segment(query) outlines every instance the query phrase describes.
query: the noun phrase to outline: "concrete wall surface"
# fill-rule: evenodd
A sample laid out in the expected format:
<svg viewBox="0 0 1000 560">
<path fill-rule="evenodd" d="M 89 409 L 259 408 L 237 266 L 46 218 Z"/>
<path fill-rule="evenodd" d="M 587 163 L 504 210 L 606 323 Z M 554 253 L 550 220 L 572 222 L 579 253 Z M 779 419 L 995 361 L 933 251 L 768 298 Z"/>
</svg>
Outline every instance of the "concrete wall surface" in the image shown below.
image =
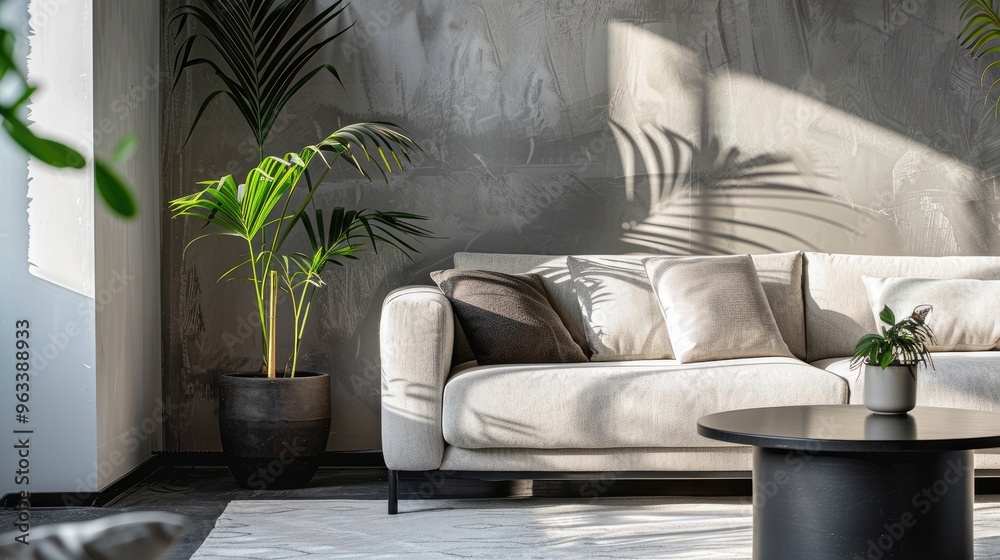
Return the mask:
<svg viewBox="0 0 1000 560">
<path fill-rule="evenodd" d="M 159 447 L 164 417 L 161 392 L 159 216 L 160 212 L 160 134 L 162 77 L 160 58 L 160 7 L 157 2 L 122 2 L 118 0 L 94 0 L 94 151 L 108 157 L 122 137 L 135 132 L 140 140 L 135 152 L 119 171 L 133 190 L 140 210 L 137 217 L 128 221 L 111 214 L 102 203 L 96 210 L 96 270 L 95 317 L 97 332 L 97 461 L 101 489 L 151 457 L 151 451 Z"/>
</svg>

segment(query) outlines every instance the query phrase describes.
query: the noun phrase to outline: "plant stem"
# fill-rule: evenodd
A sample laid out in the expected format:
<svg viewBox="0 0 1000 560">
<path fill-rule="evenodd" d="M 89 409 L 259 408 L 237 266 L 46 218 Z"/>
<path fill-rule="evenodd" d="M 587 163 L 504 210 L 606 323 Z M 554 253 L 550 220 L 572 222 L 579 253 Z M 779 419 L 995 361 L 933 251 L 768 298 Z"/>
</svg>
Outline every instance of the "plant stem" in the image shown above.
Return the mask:
<svg viewBox="0 0 1000 560">
<path fill-rule="evenodd" d="M 263 348 L 263 354 L 264 366 L 268 365 L 268 330 L 264 308 L 264 294 L 263 279 L 258 277 L 255 252 L 252 240 L 247 239 L 251 267 L 253 274 L 253 279 L 255 295 L 261 328 L 261 337 Z M 264 274 L 263 269 L 261 274 Z"/>
<path fill-rule="evenodd" d="M 294 301 L 294 293 L 292 294 L 294 318 L 295 325 L 292 360 L 292 376 L 294 377 L 297 366 L 297 361 L 301 340 L 304 330 L 305 322 L 308 315 L 308 305 L 303 312 L 303 305 L 306 301 L 306 294 L 310 292 L 309 284 L 304 284 L 298 303 Z M 312 299 L 310 294 L 309 301 Z"/>
<path fill-rule="evenodd" d="M 275 335 L 276 319 L 277 297 L 278 286 L 277 281 L 277 271 L 272 270 L 270 273 L 270 292 L 269 323 L 268 358 L 268 378 L 276 378 L 276 339 Z"/>
<path fill-rule="evenodd" d="M 273 257 L 280 248 L 285 239 L 297 222 L 300 214 L 315 192 L 316 187 L 311 188 L 301 209 L 294 216 L 282 235 L 282 227 L 287 216 L 287 208 L 298 185 L 299 179 L 297 176 L 293 181 L 291 186 L 284 196 L 284 202 L 275 226 L 274 227 L 274 232 L 271 238 L 271 249 L 267 254 L 266 259 L 262 267 L 263 270 L 270 270 L 271 262 Z M 262 252 L 267 245 L 267 241 L 264 229 L 261 229 L 261 234 Z M 299 175 L 308 173 L 308 168 L 313 156 L 309 156 L 305 161 L 305 167 Z M 325 177 L 330 168 L 327 166 L 327 170 L 321 175 L 321 179 Z M 294 291 L 290 288 L 290 293 L 294 299 Z"/>
</svg>

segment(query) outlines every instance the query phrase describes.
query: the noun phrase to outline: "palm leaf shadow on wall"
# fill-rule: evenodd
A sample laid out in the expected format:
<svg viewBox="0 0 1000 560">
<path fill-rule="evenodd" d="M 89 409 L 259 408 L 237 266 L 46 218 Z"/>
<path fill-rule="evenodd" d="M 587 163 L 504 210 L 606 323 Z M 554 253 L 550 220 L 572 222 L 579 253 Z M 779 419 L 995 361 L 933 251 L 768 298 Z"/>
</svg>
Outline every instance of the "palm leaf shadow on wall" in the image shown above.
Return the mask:
<svg viewBox="0 0 1000 560">
<path fill-rule="evenodd" d="M 860 227 L 827 217 L 818 207 L 832 205 L 864 215 L 863 211 L 822 191 L 804 185 L 805 178 L 790 156 L 774 153 L 746 156 L 736 146 L 724 147 L 719 137 L 703 130 L 701 142 L 697 143 L 665 127 L 642 126 L 640 137 L 620 124 L 610 121 L 618 137 L 629 143 L 628 150 L 641 153 L 639 145 L 654 146 L 654 161 L 643 161 L 644 168 L 663 172 L 638 174 L 632 170 L 625 171 L 650 182 L 649 214 L 640 222 L 629 225 L 622 238 L 625 242 L 668 254 L 730 254 L 736 252 L 780 252 L 784 250 L 771 240 L 781 240 L 803 250 L 821 250 L 817 245 L 797 232 L 795 228 L 755 217 L 755 212 L 778 212 L 800 219 L 800 224 L 811 222 L 836 228 L 857 236 L 862 234 Z M 743 210 L 748 218 L 736 217 Z M 813 178 L 830 178 L 814 174 Z"/>
</svg>

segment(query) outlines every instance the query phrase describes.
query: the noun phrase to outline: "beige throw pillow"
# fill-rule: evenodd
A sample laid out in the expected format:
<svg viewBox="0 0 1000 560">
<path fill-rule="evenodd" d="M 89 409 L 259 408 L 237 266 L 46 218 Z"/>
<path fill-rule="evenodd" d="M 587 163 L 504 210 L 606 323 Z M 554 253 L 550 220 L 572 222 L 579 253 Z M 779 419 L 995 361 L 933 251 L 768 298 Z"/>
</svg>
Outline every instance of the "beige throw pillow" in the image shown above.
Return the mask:
<svg viewBox="0 0 1000 560">
<path fill-rule="evenodd" d="M 728 359 L 777 356 L 793 357 L 780 334 L 750 255 L 732 256 L 684 257 L 654 257 L 643 261 L 664 317 L 675 357 L 683 363 Z"/>
<path fill-rule="evenodd" d="M 659 359 L 673 358 L 667 327 L 641 261 L 635 258 L 591 257 L 586 258 L 568 257 L 567 263 L 584 319 L 584 329 L 594 362 Z"/>
<path fill-rule="evenodd" d="M 877 325 L 882 326 L 879 314 L 886 305 L 893 311 L 898 321 L 909 315 L 917 305 L 928 304 L 934 307 L 927 319 L 927 324 L 935 334 L 936 344 L 929 347 L 933 351 L 972 351 L 991 350 L 1000 347 L 1000 281 L 967 279 L 881 278 L 863 276 L 862 280 L 868 292 L 869 300 Z"/>
</svg>

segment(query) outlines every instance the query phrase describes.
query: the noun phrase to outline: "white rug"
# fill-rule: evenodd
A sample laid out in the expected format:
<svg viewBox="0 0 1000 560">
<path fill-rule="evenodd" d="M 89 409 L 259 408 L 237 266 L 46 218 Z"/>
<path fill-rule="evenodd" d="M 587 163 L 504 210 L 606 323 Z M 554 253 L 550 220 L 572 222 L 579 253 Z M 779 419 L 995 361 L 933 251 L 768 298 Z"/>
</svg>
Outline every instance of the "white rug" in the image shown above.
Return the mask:
<svg viewBox="0 0 1000 560">
<path fill-rule="evenodd" d="M 193 560 L 237 559 L 436 558 L 560 558 L 621 559 L 661 558 L 680 559 L 749 559 L 751 554 L 751 508 L 749 498 L 607 498 L 595 500 L 510 499 L 474 500 L 400 500 L 400 515 L 387 516 L 385 501 L 361 500 L 231 501 Z M 976 503 L 975 530 L 977 559 L 1000 559 L 1000 503 Z"/>
</svg>

